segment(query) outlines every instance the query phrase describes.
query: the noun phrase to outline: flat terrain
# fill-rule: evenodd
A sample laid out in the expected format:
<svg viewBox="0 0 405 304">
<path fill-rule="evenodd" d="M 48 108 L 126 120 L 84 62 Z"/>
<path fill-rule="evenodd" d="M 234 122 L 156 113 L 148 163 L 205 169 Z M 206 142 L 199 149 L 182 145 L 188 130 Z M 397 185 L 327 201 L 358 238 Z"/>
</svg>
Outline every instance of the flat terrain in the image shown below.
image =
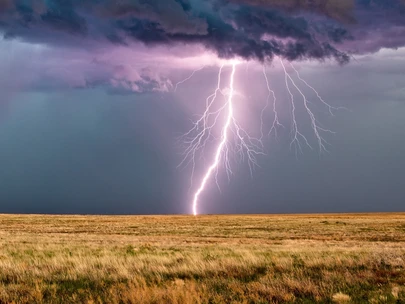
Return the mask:
<svg viewBox="0 0 405 304">
<path fill-rule="evenodd" d="M 205 216 L 61 216 L 27 215 L 0 215 L 0 303 L 317 303 L 405 303 L 405 213 L 388 214 L 277 215 Z"/>
</svg>

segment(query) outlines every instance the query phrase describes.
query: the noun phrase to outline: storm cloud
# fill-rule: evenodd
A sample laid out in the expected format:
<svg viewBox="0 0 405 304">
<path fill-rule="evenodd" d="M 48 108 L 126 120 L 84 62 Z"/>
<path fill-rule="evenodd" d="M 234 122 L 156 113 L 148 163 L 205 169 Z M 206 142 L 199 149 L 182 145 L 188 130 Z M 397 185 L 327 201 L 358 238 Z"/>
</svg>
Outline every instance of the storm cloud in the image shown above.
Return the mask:
<svg viewBox="0 0 405 304">
<path fill-rule="evenodd" d="M 350 54 L 373 52 L 385 47 L 395 48 L 405 46 L 405 2 L 400 0 L 341 0 L 337 1 L 303 0 L 208 0 L 204 1 L 190 0 L 122 0 L 118 1 L 106 0 L 91 1 L 75 0 L 18 0 L 14 1 L 2 0 L 0 6 L 0 29 L 5 38 L 11 39 L 16 37 L 35 42 L 84 48 L 98 48 L 102 45 L 112 44 L 127 45 L 133 41 L 140 42 L 149 46 L 164 45 L 203 45 L 206 49 L 214 51 L 220 58 L 229 58 L 238 57 L 263 61 L 279 56 L 289 60 L 334 58 L 339 63 L 349 62 Z"/>
</svg>

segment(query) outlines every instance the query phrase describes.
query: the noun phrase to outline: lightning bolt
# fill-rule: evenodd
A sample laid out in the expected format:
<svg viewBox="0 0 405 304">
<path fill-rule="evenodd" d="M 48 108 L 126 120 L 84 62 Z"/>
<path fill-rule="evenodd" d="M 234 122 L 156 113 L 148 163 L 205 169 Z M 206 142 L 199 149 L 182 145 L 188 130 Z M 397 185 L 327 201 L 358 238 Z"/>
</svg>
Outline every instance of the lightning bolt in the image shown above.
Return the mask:
<svg viewBox="0 0 405 304">
<path fill-rule="evenodd" d="M 219 141 L 215 147 L 213 158 L 206 169 L 198 188 L 193 194 L 192 207 L 193 214 L 197 215 L 201 195 L 204 191 L 210 179 L 214 178 L 217 186 L 220 191 L 218 179 L 219 168 L 222 164 L 229 180 L 232 174 L 231 161 L 231 153 L 239 155 L 241 161 L 247 160 L 251 175 L 255 166 L 258 166 L 257 157 L 266 154 L 263 152 L 264 124 L 263 119 L 269 107 L 273 119 L 268 135 L 274 134 L 277 139 L 277 129 L 284 126 L 280 121 L 277 109 L 277 100 L 275 91 L 271 89 L 265 66 L 262 71 L 268 93 L 265 105 L 260 114 L 260 138 L 253 137 L 238 123 L 235 111 L 236 107 L 235 95 L 238 93 L 235 89 L 235 75 L 239 61 L 230 61 L 231 71 L 229 83 L 229 88 L 222 89 L 223 75 L 226 64 L 222 64 L 219 69 L 216 88 L 206 99 L 204 112 L 193 124 L 192 128 L 180 138 L 185 146 L 183 158 L 178 167 L 191 164 L 192 170 L 190 182 L 190 189 L 193 185 L 194 176 L 198 154 L 203 158 L 203 151 L 211 141 Z M 296 154 L 303 153 L 303 144 L 313 149 L 305 134 L 300 130 L 297 114 L 298 100 L 302 100 L 302 106 L 308 116 L 313 133 L 319 147 L 320 152 L 326 152 L 328 143 L 323 137 L 323 133 L 335 133 L 322 127 L 311 108 L 312 104 L 298 84 L 303 84 L 308 88 L 313 91 L 321 103 L 328 108 L 330 114 L 334 115 L 334 110 L 346 109 L 329 105 L 313 87 L 301 77 L 297 69 L 290 63 L 291 67 L 295 72 L 297 81 L 289 73 L 282 59 L 278 58 L 283 69 L 285 85 L 288 93 L 291 111 L 291 138 L 290 147 L 294 146 Z M 190 76 L 176 84 L 175 90 L 181 84 L 192 78 L 195 73 L 206 67 L 203 67 L 194 71 Z M 294 93 L 298 94 L 301 98 L 297 99 Z M 220 138 L 215 135 L 220 130 Z"/>
<path fill-rule="evenodd" d="M 228 139 L 228 132 L 234 115 L 233 110 L 234 81 L 234 77 L 236 70 L 236 62 L 232 66 L 232 71 L 230 83 L 230 88 L 229 95 L 227 103 L 228 113 L 225 124 L 224 124 L 222 132 L 222 139 L 216 150 L 215 157 L 214 161 L 208 169 L 202 181 L 200 186 L 194 195 L 193 204 L 193 214 L 197 216 L 197 208 L 198 200 L 200 195 L 204 189 L 207 182 L 210 177 L 215 169 L 217 168 L 220 161 L 221 155 L 226 144 Z"/>
<path fill-rule="evenodd" d="M 225 105 L 218 110 L 213 112 L 210 111 L 216 99 L 217 99 L 218 93 L 222 93 L 220 88 L 221 82 L 221 78 L 224 65 L 222 65 L 219 69 L 217 86 L 215 90 L 211 95 L 207 97 L 206 102 L 206 109 L 203 115 L 197 121 L 193 123 L 194 127 L 180 138 L 186 145 L 184 154 L 184 158 L 178 166 L 179 168 L 187 162 L 187 166 L 191 161 L 192 165 L 192 169 L 190 186 L 191 188 L 194 175 L 195 167 L 195 160 L 197 152 L 205 147 L 209 139 L 213 137 L 212 130 L 216 123 L 222 109 L 224 109 Z M 190 139 L 187 139 L 188 136 L 195 133 L 197 134 Z M 214 120 L 210 123 L 211 116 L 214 116 Z"/>
<path fill-rule="evenodd" d="M 270 87 L 269 82 L 267 75 L 265 66 L 263 64 L 263 73 L 266 84 L 266 86 L 268 91 L 268 95 L 266 101 L 266 105 L 263 109 L 261 113 L 261 138 L 263 138 L 263 119 L 264 113 L 267 108 L 269 105 L 269 100 L 272 95 L 272 102 L 273 120 L 272 125 L 267 135 L 271 135 L 274 131 L 274 133 L 277 139 L 277 128 L 280 127 L 284 127 L 284 125 L 280 123 L 277 110 L 276 107 L 276 101 L 277 101 L 275 93 Z"/>
<path fill-rule="evenodd" d="M 203 70 L 206 67 L 204 66 L 200 68 L 195 70 L 186 78 L 176 83 L 174 90 L 174 92 L 176 92 L 179 85 L 184 83 L 191 79 L 195 74 L 196 73 L 199 71 Z"/>
<path fill-rule="evenodd" d="M 350 110 L 344 107 L 334 107 L 329 104 L 322 98 L 317 90 L 301 77 L 298 71 L 291 62 L 289 64 L 296 73 L 298 79 L 314 92 L 323 105 L 324 105 L 328 108 L 329 112 L 333 117 L 334 115 L 334 110 L 338 111 L 339 110 L 345 110 L 349 111 Z"/>
<path fill-rule="evenodd" d="M 285 68 L 285 66 L 282 60 L 280 58 L 280 62 L 284 70 L 285 76 L 285 82 L 286 88 L 290 96 L 290 100 L 292 108 L 291 112 L 292 122 L 291 130 L 292 136 L 292 140 L 290 144 L 290 146 L 295 145 L 296 151 L 296 155 L 297 153 L 297 147 L 302 153 L 302 148 L 301 143 L 299 139 L 303 139 L 307 146 L 312 149 L 312 148 L 307 139 L 299 130 L 297 121 L 296 116 L 296 107 L 294 97 L 294 95 L 291 90 L 288 82 L 289 76 Z"/>
<path fill-rule="evenodd" d="M 292 109 L 293 131 L 293 139 L 290 145 L 296 144 L 302 153 L 302 148 L 299 139 L 303 139 L 305 143 L 309 148 L 313 149 L 306 137 L 299 131 L 295 113 L 296 107 L 294 100 L 294 97 L 291 91 L 289 83 L 298 91 L 302 98 L 304 107 L 310 119 L 312 129 L 317 140 L 320 152 L 328 151 L 325 145 L 328 144 L 325 139 L 321 136 L 321 132 L 335 133 L 330 130 L 322 128 L 316 118 L 314 114 L 310 108 L 308 99 L 287 71 L 284 64 L 280 58 L 280 63 L 283 68 L 285 76 L 285 80 L 286 86 L 291 98 Z"/>
<path fill-rule="evenodd" d="M 193 179 L 195 168 L 197 153 L 206 146 L 208 141 L 215 138 L 213 131 L 214 127 L 220 125 L 219 121 L 222 116 L 226 117 L 220 128 L 221 132 L 220 140 L 215 150 L 214 158 L 206 171 L 198 188 L 194 194 L 192 205 L 193 214 L 197 215 L 197 209 L 200 196 L 210 178 L 214 177 L 218 187 L 220 190 L 218 179 L 218 168 L 223 160 L 226 173 L 229 179 L 232 172 L 230 158 L 230 150 L 237 152 L 242 160 L 247 157 L 251 174 L 255 165 L 258 165 L 257 160 L 257 155 L 264 155 L 261 140 L 251 136 L 242 128 L 235 117 L 234 102 L 235 91 L 234 86 L 234 82 L 238 62 L 234 60 L 231 64 L 232 69 L 230 77 L 229 88 L 226 90 L 221 90 L 222 75 L 225 65 L 221 65 L 218 75 L 217 87 L 211 95 L 207 97 L 205 110 L 202 116 L 195 122 L 192 129 L 182 136 L 186 146 L 183 160 L 179 165 L 192 163 L 192 171 L 191 184 Z M 214 105 L 220 95 L 227 96 L 226 102 L 215 108 Z M 230 140 L 234 137 L 234 141 Z"/>
</svg>

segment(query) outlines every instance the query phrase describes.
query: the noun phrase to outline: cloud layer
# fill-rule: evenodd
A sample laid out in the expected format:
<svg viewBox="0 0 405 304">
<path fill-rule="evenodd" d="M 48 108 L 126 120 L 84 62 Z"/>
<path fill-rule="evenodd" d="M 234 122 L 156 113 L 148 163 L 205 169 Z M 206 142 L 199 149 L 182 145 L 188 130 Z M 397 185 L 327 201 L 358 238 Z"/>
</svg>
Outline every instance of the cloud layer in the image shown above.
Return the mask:
<svg viewBox="0 0 405 304">
<path fill-rule="evenodd" d="M 86 47 L 102 44 L 130 44 L 133 40 L 150 46 L 159 45 L 200 44 L 217 53 L 222 58 L 240 57 L 248 59 L 266 60 L 279 55 L 289 60 L 333 58 L 341 63 L 349 61 L 348 52 L 372 52 L 384 47 L 399 47 L 405 45 L 405 5 L 403 0 L 331 0 L 327 1 L 315 0 L 212 0 L 203 1 L 191 0 L 99 0 L 95 1 L 71 0 L 3 0 L 0 4 L 0 28 L 6 38 L 21 37 L 26 40 L 53 44 Z"/>
<path fill-rule="evenodd" d="M 290 61 L 312 59 L 321 60 L 332 59 L 340 63 L 347 63 L 353 54 L 373 53 L 383 48 L 397 48 L 405 46 L 405 0 L 186 0 L 0 0 L 0 34 L 6 39 L 0 45 L 0 55 L 7 60 L 1 60 L 0 88 L 5 92 L 29 89 L 42 89 L 66 87 L 89 87 L 101 85 L 113 93 L 169 91 L 174 87 L 168 76 L 179 79 L 180 74 L 172 69 L 192 69 L 217 63 L 218 58 L 228 59 L 237 57 L 245 60 L 270 61 L 277 55 Z"/>
</svg>

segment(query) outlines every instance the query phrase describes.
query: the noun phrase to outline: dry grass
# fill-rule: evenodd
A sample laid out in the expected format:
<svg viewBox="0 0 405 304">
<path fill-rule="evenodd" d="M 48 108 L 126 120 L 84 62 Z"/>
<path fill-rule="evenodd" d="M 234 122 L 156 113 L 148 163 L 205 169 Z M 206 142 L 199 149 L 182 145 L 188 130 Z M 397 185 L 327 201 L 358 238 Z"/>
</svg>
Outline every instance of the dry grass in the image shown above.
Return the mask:
<svg viewBox="0 0 405 304">
<path fill-rule="evenodd" d="M 405 214 L 390 214 L 290 215 L 270 216 L 200 216 L 195 218 L 187 216 L 54 216 L 32 215 L 0 215 L 0 303 L 315 303 L 405 303 Z"/>
</svg>

